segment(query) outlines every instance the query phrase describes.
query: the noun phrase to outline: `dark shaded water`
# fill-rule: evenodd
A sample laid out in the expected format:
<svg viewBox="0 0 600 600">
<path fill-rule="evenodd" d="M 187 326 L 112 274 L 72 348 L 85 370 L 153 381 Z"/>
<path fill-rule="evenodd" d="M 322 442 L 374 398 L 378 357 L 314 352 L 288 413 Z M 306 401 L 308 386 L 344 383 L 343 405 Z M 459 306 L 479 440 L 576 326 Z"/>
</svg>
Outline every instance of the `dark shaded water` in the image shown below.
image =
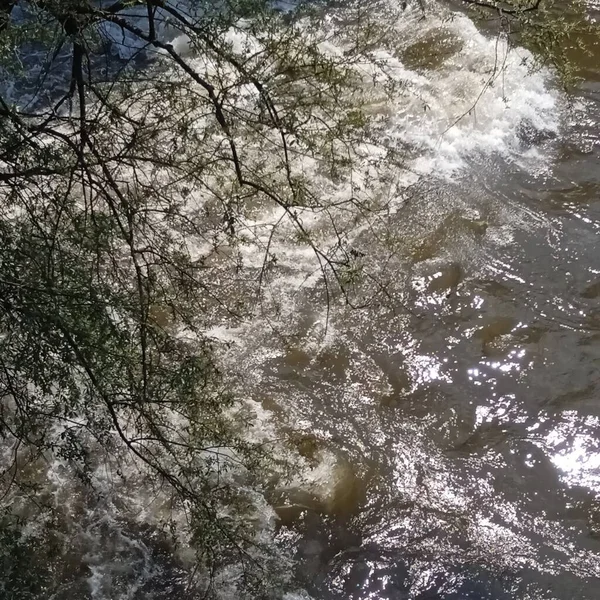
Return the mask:
<svg viewBox="0 0 600 600">
<path fill-rule="evenodd" d="M 272 359 L 263 359 L 258 395 L 287 423 L 301 423 L 325 449 L 342 457 L 328 501 L 308 506 L 305 496 L 288 498 L 279 509 L 282 539 L 297 551 L 299 580 L 316 598 L 381 599 L 593 599 L 600 598 L 600 260 L 598 240 L 600 224 L 600 170 L 598 137 L 600 124 L 600 52 L 591 45 L 592 56 L 578 56 L 583 81 L 565 114 L 558 138 L 529 138 L 526 126 L 520 135 L 547 155 L 535 168 L 491 157 L 473 158 L 455 181 L 426 187 L 397 214 L 399 231 L 406 233 L 407 224 L 426 233 L 408 249 L 397 283 L 402 305 L 339 313 L 332 318 L 333 337 L 330 343 L 312 350 L 304 343 L 316 318 L 297 324 L 294 334 L 301 342 L 281 347 Z"/>
<path fill-rule="evenodd" d="M 396 134 L 426 156 L 413 166 L 422 177 L 390 215 L 384 226 L 399 242 L 392 260 L 367 231 L 353 241 L 385 278 L 387 296 L 363 310 L 352 310 L 337 302 L 328 313 L 320 285 L 303 285 L 302 254 L 290 246 L 279 255 L 284 276 L 271 292 L 290 304 L 241 328 L 244 335 L 226 333 L 225 361 L 241 382 L 240 391 L 276 432 L 288 435 L 305 464 L 295 483 L 268 492 L 279 517 L 277 539 L 296 557 L 296 580 L 317 600 L 571 600 L 600 599 L 600 265 L 598 242 L 600 223 L 600 88 L 599 49 L 576 57 L 584 79 L 570 105 L 546 78 L 519 79 L 518 61 L 496 85 L 497 90 L 454 129 L 439 135 L 477 96 L 495 61 L 493 41 L 488 43 L 467 20 L 429 27 L 415 17 L 398 38 L 409 91 L 389 113 L 399 112 Z M 167 598 L 185 591 L 185 574 L 156 541 L 124 526 L 125 505 L 144 515 L 147 508 L 131 477 L 130 488 L 111 491 L 66 528 L 74 548 L 90 550 L 72 572 L 76 582 L 64 592 L 81 598 Z M 58 502 L 70 506 L 59 465 L 54 481 Z M 559 114 L 560 128 L 542 122 L 553 113 Z"/>
</svg>

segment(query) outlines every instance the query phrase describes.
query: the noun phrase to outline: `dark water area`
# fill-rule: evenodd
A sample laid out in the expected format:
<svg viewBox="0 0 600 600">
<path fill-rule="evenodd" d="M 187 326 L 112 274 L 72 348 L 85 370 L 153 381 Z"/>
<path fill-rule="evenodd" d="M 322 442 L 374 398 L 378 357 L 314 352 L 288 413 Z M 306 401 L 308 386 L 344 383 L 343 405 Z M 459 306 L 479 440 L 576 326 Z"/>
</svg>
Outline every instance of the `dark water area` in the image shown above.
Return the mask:
<svg viewBox="0 0 600 600">
<path fill-rule="evenodd" d="M 436 211 L 434 197 L 459 207 L 432 229 L 408 262 L 407 272 L 397 275 L 410 290 L 397 308 L 345 315 L 334 323 L 340 336 L 314 357 L 295 350 L 269 364 L 264 396 L 287 397 L 286 410 L 299 419 L 307 417 L 315 431 L 343 456 L 347 471 L 334 493 L 338 505 L 334 510 L 307 511 L 294 525 L 300 581 L 316 599 L 473 600 L 600 598 L 600 199 L 600 49 L 588 39 L 585 53 L 572 50 L 582 79 L 566 104 L 559 136 L 531 139 L 526 126 L 521 137 L 548 153 L 547 165 L 531 170 L 513 161 L 474 158 L 456 181 L 428 189 L 430 210 Z M 400 219 L 423 219 L 423 212 L 408 207 Z M 506 225 L 506 211 L 519 226 Z"/>
<path fill-rule="evenodd" d="M 583 79 L 569 97 L 562 93 L 550 75 L 546 85 L 557 99 L 560 125 L 556 128 L 533 123 L 527 104 L 548 102 L 539 77 L 517 83 L 505 105 L 518 115 L 512 120 L 487 105 L 469 115 L 460 137 L 448 132 L 428 146 L 437 129 L 414 126 L 415 147 L 439 150 L 444 159 L 423 176 L 385 225 L 402 243 L 386 274 L 390 301 L 354 311 L 340 303 L 327 312 L 327 329 L 323 330 L 324 301 L 322 290 L 308 286 L 299 290 L 282 334 L 259 322 L 231 352 L 234 361 L 226 365 L 241 382 L 240 391 L 268 415 L 269 424 L 281 432 L 301 431 L 294 448 L 313 470 L 293 485 L 267 494 L 277 514 L 277 543 L 295 558 L 295 582 L 316 600 L 598 600 L 600 592 L 600 210 L 600 48 L 589 39 L 586 52 L 570 48 Z M 64 594 L 93 600 L 185 597 L 185 571 L 166 551 L 156 552 L 157 542 L 123 526 L 122 505 L 144 504 L 134 490 L 120 491 L 121 502 L 97 502 L 79 523 L 93 555 Z M 403 33 L 416 39 L 400 39 L 407 79 L 422 96 L 403 122 L 409 130 L 422 115 L 447 124 L 451 107 L 487 79 L 487 70 L 476 71 L 485 44 L 470 21 L 454 25 L 468 30 L 462 38 L 443 21 L 428 30 L 417 18 Z M 380 247 L 365 234 L 357 242 L 365 254 L 384 264 Z M 454 148 L 460 148 L 461 167 L 447 177 L 436 168 L 455 159 Z M 501 153 L 504 136 L 518 139 L 518 150 Z M 470 89 L 463 72 L 475 72 L 477 79 Z M 431 47 L 443 58 L 432 60 Z"/>
</svg>

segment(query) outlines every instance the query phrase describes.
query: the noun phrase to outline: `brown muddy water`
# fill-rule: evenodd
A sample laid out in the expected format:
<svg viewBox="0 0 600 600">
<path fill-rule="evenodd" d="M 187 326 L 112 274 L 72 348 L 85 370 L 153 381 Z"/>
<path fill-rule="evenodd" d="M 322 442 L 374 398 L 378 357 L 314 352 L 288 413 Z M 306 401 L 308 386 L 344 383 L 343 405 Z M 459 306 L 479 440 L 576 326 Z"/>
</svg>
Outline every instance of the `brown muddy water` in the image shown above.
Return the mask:
<svg viewBox="0 0 600 600">
<path fill-rule="evenodd" d="M 430 177 L 390 220 L 403 239 L 403 261 L 388 281 L 397 304 L 382 303 L 360 310 L 332 309 L 325 337 L 313 336 L 322 314 L 322 296 L 313 290 L 299 292 L 300 317 L 291 317 L 278 342 L 271 331 L 267 348 L 235 352 L 245 391 L 273 415 L 281 428 L 297 432 L 297 449 L 310 463 L 331 452 L 337 459 L 319 482 L 320 488 L 300 485 L 276 492 L 271 499 L 279 516 L 279 542 L 296 554 L 298 583 L 317 599 L 551 600 L 600 598 L 600 244 L 600 49 L 590 44 L 591 54 L 576 56 L 584 80 L 562 108 L 560 131 L 553 135 L 519 122 L 520 154 L 535 153 L 536 159 L 523 161 L 521 155 L 470 154 L 460 172 L 444 180 Z M 404 57 L 425 76 L 440 65 L 421 54 L 432 44 L 447 50 L 446 63 L 456 51 L 455 39 L 434 36 L 434 41 L 414 43 Z M 371 242 L 363 237 L 361 249 L 368 254 Z"/>
<path fill-rule="evenodd" d="M 386 216 L 349 240 L 375 278 L 356 285 L 359 299 L 380 287 L 386 290 L 363 308 L 350 308 L 339 298 L 327 300 L 310 252 L 283 235 L 272 243 L 279 262 L 265 283 L 262 305 L 245 321 L 218 315 L 208 329 L 241 398 L 257 418 L 254 432 L 261 439 L 287 440 L 274 451 L 301 457 L 293 481 L 270 481 L 266 495 L 277 516 L 275 542 L 294 557 L 296 593 L 285 595 L 285 600 L 558 600 L 596 600 L 600 599 L 600 118 L 600 50 L 589 41 L 590 55 L 572 51 L 584 80 L 570 97 L 562 93 L 550 73 L 527 74 L 526 51 L 505 52 L 489 32 L 484 36 L 468 18 L 432 8 L 424 20 L 415 1 L 398 29 L 397 48 L 385 56 L 402 87 L 397 102 L 384 108 L 388 117 L 382 139 L 411 150 L 406 172 L 394 173 L 374 159 L 373 170 L 384 169 L 377 193 L 394 195 L 390 180 L 400 189 Z M 55 468 L 56 500 L 66 507 L 69 555 L 56 558 L 72 579 L 57 598 L 104 600 L 186 598 L 185 571 L 170 552 L 143 530 L 127 526 L 126 514 L 146 515 L 147 507 L 133 475 L 124 489 L 113 490 L 74 509 L 63 466 Z M 253 291 L 265 252 L 249 243 L 207 255 L 207 264 L 231 261 Z M 276 215 L 248 215 L 249 240 L 255 240 L 278 221 Z M 228 291 L 236 303 L 243 287 L 233 280 Z"/>
</svg>

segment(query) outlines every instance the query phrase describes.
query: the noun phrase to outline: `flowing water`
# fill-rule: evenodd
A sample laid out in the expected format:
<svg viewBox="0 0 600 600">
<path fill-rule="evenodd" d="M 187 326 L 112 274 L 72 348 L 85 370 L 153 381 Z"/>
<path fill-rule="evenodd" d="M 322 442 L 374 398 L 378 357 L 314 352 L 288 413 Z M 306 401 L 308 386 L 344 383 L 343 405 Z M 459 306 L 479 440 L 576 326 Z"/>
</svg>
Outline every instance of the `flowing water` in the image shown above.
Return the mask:
<svg viewBox="0 0 600 600">
<path fill-rule="evenodd" d="M 256 318 L 242 323 L 216 322 L 209 333 L 217 342 L 223 364 L 237 382 L 237 391 L 256 418 L 255 436 L 287 435 L 303 466 L 292 484 L 270 487 L 267 496 L 276 513 L 275 542 L 294 556 L 297 587 L 316 600 L 600 599 L 600 261 L 598 257 L 600 168 L 598 140 L 600 117 L 600 51 L 575 57 L 584 79 L 573 98 L 566 98 L 549 72 L 528 73 L 528 52 L 508 49 L 491 34 L 481 33 L 467 16 L 433 10 L 423 19 L 419 7 L 409 7 L 398 33 L 398 52 L 391 58 L 395 74 L 409 90 L 391 107 L 385 136 L 411 148 L 410 165 L 398 177 L 398 192 L 384 226 L 398 241 L 392 258 L 366 228 L 352 243 L 386 278 L 386 299 L 354 310 L 337 301 L 328 307 L 310 254 L 280 238 L 277 248 L 281 273 L 268 284 L 269 301 Z M 64 592 L 71 598 L 184 598 L 168 555 L 151 551 L 142 532 L 124 529 L 119 514 L 123 505 L 137 503 L 133 485 L 129 496 L 107 497 L 80 513 L 79 524 L 89 547 L 86 572 Z M 262 262 L 249 249 L 245 265 Z M 60 470 L 56 472 L 55 489 L 60 489 Z M 124 562 L 134 574 L 124 575 Z"/>
<path fill-rule="evenodd" d="M 310 465 L 294 487 L 274 493 L 281 542 L 295 552 L 298 582 L 316 599 L 595 599 L 600 597 L 600 268 L 598 256 L 600 170 L 598 140 L 600 87 L 599 52 L 576 57 L 584 80 L 574 97 L 566 101 L 547 72 L 526 76 L 519 70 L 524 51 L 502 57 L 503 75 L 454 128 L 446 131 L 468 108 L 499 58 L 494 39 L 482 36 L 465 17 L 449 20 L 409 21 L 401 42 L 400 63 L 423 108 L 396 106 L 398 134 L 422 150 L 412 169 L 421 183 L 389 220 L 403 243 L 402 259 L 389 265 L 398 304 L 381 303 L 358 311 L 335 307 L 325 318 L 319 295 L 299 285 L 292 307 L 273 329 L 262 319 L 250 327 L 253 343 L 226 329 L 214 333 L 233 342 L 226 355 L 242 380 L 244 392 L 280 428 L 304 432 L 297 446 Z M 358 240 L 361 252 L 377 254 L 376 243 L 367 236 Z"/>
</svg>

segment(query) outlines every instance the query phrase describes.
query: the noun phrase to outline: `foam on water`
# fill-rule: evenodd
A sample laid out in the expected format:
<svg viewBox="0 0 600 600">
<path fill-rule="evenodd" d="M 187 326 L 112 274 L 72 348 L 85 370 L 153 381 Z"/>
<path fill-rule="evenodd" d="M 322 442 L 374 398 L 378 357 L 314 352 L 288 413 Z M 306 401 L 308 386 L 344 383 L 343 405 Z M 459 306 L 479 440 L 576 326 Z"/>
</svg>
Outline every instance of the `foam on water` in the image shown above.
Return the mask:
<svg viewBox="0 0 600 600">
<path fill-rule="evenodd" d="M 382 47 L 353 67 L 363 82 L 362 93 L 374 118 L 369 140 L 356 147 L 353 171 L 344 181 L 335 183 L 318 173 L 316 160 L 307 158 L 295 159 L 291 168 L 299 174 L 310 176 L 331 204 L 354 197 L 363 202 L 385 197 L 386 209 L 395 212 L 406 200 L 406 190 L 420 181 L 440 179 L 459 180 L 473 164 L 485 164 L 490 160 L 518 161 L 528 168 L 547 167 L 547 151 L 535 143 L 557 136 L 560 128 L 561 110 L 560 96 L 552 89 L 549 73 L 542 71 L 530 72 L 531 55 L 523 49 L 509 48 L 506 39 L 485 37 L 466 16 L 450 13 L 437 6 L 423 14 L 417 5 L 394 13 Z M 240 249 L 245 267 L 259 269 L 265 265 L 265 249 L 268 245 L 280 268 L 278 287 L 284 290 L 317 285 L 321 277 L 319 261 L 309 246 L 290 243 L 297 231 L 296 225 L 280 207 L 252 215 L 238 214 L 239 230 L 247 243 Z M 325 252 L 339 242 L 328 223 L 333 217 L 343 228 L 352 218 L 341 211 L 329 210 L 318 213 L 297 209 L 306 231 L 314 235 Z M 322 35 L 328 40 L 320 45 L 325 54 L 343 55 L 346 43 L 333 18 Z M 345 237 L 349 243 L 374 226 L 364 214 Z M 242 49 L 253 43 L 237 28 L 228 37 L 232 47 Z M 439 50 L 442 59 L 432 65 L 427 60 L 431 53 L 428 44 Z M 240 101 L 255 102 L 252 89 L 240 92 Z M 402 164 L 387 161 L 391 151 L 403 154 Z M 377 5 L 382 20 L 389 16 L 390 7 Z M 211 67 L 200 59 L 196 59 L 198 68 Z M 256 148 L 261 161 L 266 149 Z"/>
<path fill-rule="evenodd" d="M 419 149 L 422 153 L 414 160 L 413 168 L 420 175 L 451 175 L 467 165 L 469 161 L 478 155 L 498 154 L 506 158 L 516 157 L 524 151 L 523 128 L 529 128 L 534 132 L 557 135 L 560 115 L 556 93 L 548 86 L 548 72 L 531 73 L 530 66 L 532 57 L 526 50 L 509 47 L 505 37 L 489 38 L 479 32 L 472 21 L 464 15 L 449 15 L 438 9 L 424 17 L 416 7 L 399 23 L 398 32 L 399 48 L 382 50 L 374 55 L 385 64 L 384 70 L 368 64 L 364 69 L 375 77 L 390 75 L 405 86 L 391 110 L 388 134 L 391 139 Z M 433 66 L 426 64 L 428 43 L 434 47 L 437 41 L 444 59 Z M 418 65 L 411 70 L 404 63 L 409 50 L 417 46 L 424 55 L 411 59 Z"/>
<path fill-rule="evenodd" d="M 390 195 L 393 212 L 403 205 L 407 189 L 424 180 L 452 181 L 460 178 L 471 166 L 497 155 L 506 161 L 519 161 L 527 150 L 529 163 L 545 162 L 547 156 L 530 139 L 557 135 L 560 124 L 560 98 L 552 89 L 548 72 L 530 73 L 527 64 L 531 57 L 524 49 L 509 48 L 505 40 L 485 37 L 467 17 L 434 7 L 424 15 L 416 5 L 404 11 L 395 11 L 387 42 L 372 53 L 372 60 L 355 65 L 376 120 L 370 140 L 356 149 L 356 168 L 351 181 L 368 182 L 369 194 Z M 232 372 L 243 372 L 237 390 L 241 401 L 236 410 L 249 412 L 248 438 L 262 443 L 279 439 L 282 420 L 246 391 L 260 389 L 261 371 L 269 361 L 279 359 L 284 352 L 272 346 L 273 331 L 298 336 L 303 352 L 315 355 L 333 345 L 338 336 L 328 307 L 321 296 L 307 310 L 311 291 L 321 286 L 323 275 L 315 250 L 293 240 L 296 227 L 281 208 L 271 208 L 238 215 L 243 267 L 253 275 L 263 269 L 267 244 L 278 261 L 264 285 L 261 306 L 252 311 L 252 317 L 242 322 L 223 319 L 210 325 L 205 334 L 219 345 L 223 362 Z M 89 570 L 87 582 L 93 600 L 141 598 L 149 581 L 161 577 L 162 567 L 154 563 L 151 550 L 142 537 L 124 532 L 123 515 L 135 523 L 158 523 L 162 517 L 160 505 L 139 497 L 142 475 L 134 463 L 125 474 L 130 484 L 116 484 L 106 465 L 95 474 L 95 483 L 104 497 L 85 516 L 77 535 L 86 551 L 82 559 Z M 310 490 L 326 505 L 346 471 L 337 453 L 321 448 L 313 461 L 305 460 L 283 443 L 272 447 L 295 463 L 299 472 L 286 486 Z M 326 252 L 340 241 L 326 225 L 332 213 L 324 215 L 298 210 L 304 226 L 318 238 Z M 261 542 L 274 540 L 275 514 L 260 494 L 252 495 Z M 103 32 L 123 59 L 132 57 L 142 46 L 116 26 L 106 26 Z M 69 472 L 58 459 L 46 475 L 49 485 L 63 502 L 79 500 L 69 496 Z M 388 385 L 372 363 L 355 361 L 353 368 L 367 384 L 386 392 Z M 481 531 L 489 532 L 479 543 L 505 536 L 504 545 L 516 548 L 523 540 L 513 540 L 481 513 L 480 526 L 473 533 L 474 540 Z M 317 179 L 325 196 L 345 200 L 355 192 L 348 184 Z M 414 356 L 410 368 L 424 377 L 436 378 L 440 367 L 429 356 Z M 232 51 L 243 53 L 258 45 L 239 27 L 227 34 Z M 371 403 L 371 398 L 356 380 L 346 391 L 356 405 Z M 436 489 L 440 506 L 460 506 L 465 498 L 453 497 L 449 484 L 444 495 L 438 481 Z M 405 488 L 410 487 L 410 466 L 402 462 L 402 448 L 398 448 L 397 475 Z M 349 243 L 375 230 L 373 223 L 358 223 L 347 237 Z M 235 597 L 235 587 L 226 585 L 237 574 L 228 572 L 220 574 L 222 597 Z M 437 44 L 442 58 L 432 65 L 418 45 Z M 389 149 L 405 153 L 403 168 L 384 164 Z M 320 46 L 324 53 L 339 54 L 345 51 L 341 34 L 334 45 L 330 40 Z M 190 254 L 201 256 L 211 252 L 203 242 L 188 240 Z M 290 411 L 296 430 L 310 429 L 311 424 Z M 302 172 L 314 173 L 315 161 L 305 160 L 294 167 Z M 122 575 L 122 556 L 126 556 L 135 573 L 128 579 Z M 191 53 L 187 37 L 176 37 L 174 47 Z M 310 600 L 304 592 L 287 593 L 284 600 Z M 194 65 L 202 69 L 211 68 L 204 58 L 194 57 Z M 392 99 L 381 90 L 391 80 L 395 91 Z M 252 88 L 240 91 L 240 103 L 252 98 Z M 333 211 L 335 219 L 351 220 L 346 213 Z M 324 37 L 338 26 L 332 18 Z M 204 204 L 207 198 L 194 197 L 198 207 Z M 385 19 L 392 7 L 385 7 L 380 16 Z M 419 490 L 403 489 L 408 497 Z M 326 432 L 318 432 L 320 441 L 326 438 Z M 223 249 L 229 241 L 221 235 Z M 231 294 L 240 292 L 232 285 Z"/>
</svg>

